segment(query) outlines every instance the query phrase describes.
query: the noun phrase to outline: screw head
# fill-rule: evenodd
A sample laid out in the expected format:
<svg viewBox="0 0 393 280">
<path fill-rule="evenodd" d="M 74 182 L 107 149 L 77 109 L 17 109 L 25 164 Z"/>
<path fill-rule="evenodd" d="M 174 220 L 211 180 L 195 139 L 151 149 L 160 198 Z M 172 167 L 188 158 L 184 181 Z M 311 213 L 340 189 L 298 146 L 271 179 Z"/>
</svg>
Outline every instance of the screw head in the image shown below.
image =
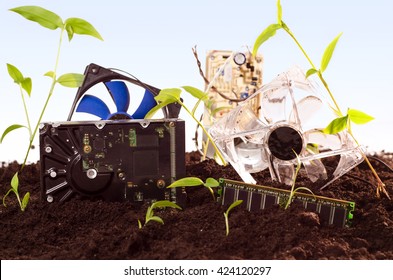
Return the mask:
<svg viewBox="0 0 393 280">
<path fill-rule="evenodd" d="M 96 169 L 92 168 L 90 169 L 88 169 L 86 173 L 86 176 L 90 179 L 95 179 L 97 177 L 97 173 Z"/>
</svg>

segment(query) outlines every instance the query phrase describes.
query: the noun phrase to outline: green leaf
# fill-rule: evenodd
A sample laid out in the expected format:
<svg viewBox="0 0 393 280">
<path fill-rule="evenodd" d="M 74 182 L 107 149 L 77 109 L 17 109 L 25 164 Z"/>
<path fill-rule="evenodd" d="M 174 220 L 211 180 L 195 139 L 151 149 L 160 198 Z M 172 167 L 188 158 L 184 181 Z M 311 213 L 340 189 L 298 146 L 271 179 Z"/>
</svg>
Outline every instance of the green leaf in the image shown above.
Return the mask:
<svg viewBox="0 0 393 280">
<path fill-rule="evenodd" d="M 55 77 L 55 73 L 52 71 L 48 71 L 48 72 L 43 75 L 49 77 L 51 78 L 54 78 Z"/>
<path fill-rule="evenodd" d="M 63 22 L 61 18 L 56 14 L 50 11 L 38 6 L 23 6 L 15 8 L 9 10 L 17 13 L 21 15 L 27 19 L 35 22 L 39 24 L 44 27 L 54 30 L 58 28 L 62 28 L 63 26 Z"/>
<path fill-rule="evenodd" d="M 103 39 L 99 33 L 93 26 L 93 25 L 86 21 L 86 20 L 79 18 L 69 18 L 65 21 L 66 29 L 68 34 L 69 40 L 71 40 L 74 33 L 77 34 L 84 35 L 88 35 L 96 38 L 100 40 L 104 40 Z"/>
<path fill-rule="evenodd" d="M 168 88 L 166 89 L 162 89 L 159 93 L 155 98 L 158 102 L 167 102 L 174 103 L 180 101 L 180 99 L 181 89 L 177 88 Z"/>
<path fill-rule="evenodd" d="M 163 102 L 159 103 L 154 107 L 145 115 L 144 119 L 151 119 L 155 114 L 155 113 L 172 102 L 168 102 L 170 101 L 166 102 Z"/>
<path fill-rule="evenodd" d="M 197 99 L 200 100 L 204 100 L 208 99 L 208 94 L 202 91 L 197 88 L 190 86 L 183 86 L 182 88 L 185 90 Z"/>
<path fill-rule="evenodd" d="M 15 193 L 18 194 L 19 179 L 18 178 L 18 172 L 16 172 L 12 178 L 11 181 L 11 186 Z"/>
<path fill-rule="evenodd" d="M 66 29 L 69 41 L 71 41 L 73 37 L 74 33 L 73 27 L 70 25 L 66 25 L 66 26 L 65 30 Z"/>
<path fill-rule="evenodd" d="M 283 27 L 279 24 L 271 24 L 259 35 L 254 44 L 253 51 L 253 56 L 255 57 L 257 54 L 259 48 L 263 43 L 276 34 L 276 31 Z"/>
<path fill-rule="evenodd" d="M 303 190 L 310 193 L 315 197 L 315 195 L 309 188 L 305 187 L 300 187 L 296 188 L 293 192 L 295 195 L 295 193 L 299 193 L 299 190 Z M 302 193 L 301 191 L 300 193 Z"/>
<path fill-rule="evenodd" d="M 29 96 L 31 95 L 32 87 L 32 82 L 31 78 L 27 77 L 28 78 L 24 78 L 21 84 L 22 88 L 27 92 Z"/>
<path fill-rule="evenodd" d="M 371 116 L 365 113 L 358 110 L 352 109 L 348 109 L 348 115 L 350 120 L 356 124 L 365 124 L 375 119 Z"/>
<path fill-rule="evenodd" d="M 6 208 L 7 207 L 5 201 L 5 200 L 11 192 L 15 192 L 14 191 L 11 187 L 3 197 L 3 204 Z"/>
<path fill-rule="evenodd" d="M 21 209 L 23 212 L 26 208 L 28 204 L 30 196 L 30 194 L 28 191 L 24 196 L 22 202 Z"/>
<path fill-rule="evenodd" d="M 12 131 L 20 128 L 26 128 L 27 130 L 27 127 L 23 125 L 18 124 L 14 124 L 10 126 L 5 130 L 0 139 L 0 143 L 2 143 L 6 135 Z"/>
<path fill-rule="evenodd" d="M 153 205 L 150 205 L 147 209 L 145 219 L 145 225 L 150 218 L 151 217 L 153 216 Z"/>
<path fill-rule="evenodd" d="M 306 147 L 307 151 L 308 151 L 313 154 L 319 154 L 319 148 L 318 144 L 314 143 L 307 143 Z"/>
<path fill-rule="evenodd" d="M 141 229 L 142 228 L 142 224 L 140 220 L 139 219 L 137 220 L 138 224 L 138 228 Z"/>
<path fill-rule="evenodd" d="M 229 212 L 235 207 L 236 207 L 242 203 L 244 201 L 242 200 L 237 200 L 231 204 L 228 208 L 225 213 L 226 213 L 227 216 L 229 216 Z"/>
<path fill-rule="evenodd" d="M 321 64 L 320 71 L 323 72 L 325 71 L 330 61 L 334 51 L 337 43 L 342 34 L 341 32 L 339 35 L 335 37 L 331 43 L 326 48 L 322 58 Z"/>
<path fill-rule="evenodd" d="M 153 117 L 156 112 L 169 104 L 177 102 L 181 101 L 180 100 L 181 89 L 177 88 L 169 88 L 167 89 L 162 89 L 158 95 L 155 98 L 158 104 L 154 107 L 145 115 L 145 119 L 149 119 Z"/>
<path fill-rule="evenodd" d="M 153 216 L 149 218 L 150 219 L 146 221 L 148 222 L 151 221 L 151 220 L 159 223 L 164 224 L 164 221 L 158 216 Z"/>
<path fill-rule="evenodd" d="M 196 177 L 188 177 L 177 180 L 167 187 L 168 188 L 182 187 L 195 186 L 204 185 L 204 182 L 200 179 Z"/>
<path fill-rule="evenodd" d="M 7 69 L 10 76 L 14 81 L 15 83 L 20 84 L 21 84 L 24 79 L 23 75 L 22 74 L 17 67 L 16 67 L 12 65 L 7 63 Z"/>
<path fill-rule="evenodd" d="M 61 76 L 57 79 L 57 82 L 63 86 L 68 87 L 74 88 L 79 87 L 82 85 L 84 79 L 84 75 L 83 74 L 73 73 L 69 73 Z"/>
<path fill-rule="evenodd" d="M 309 69 L 306 73 L 306 78 L 307 78 L 312 75 L 318 73 L 318 70 L 314 69 L 316 68 L 313 68 Z"/>
<path fill-rule="evenodd" d="M 175 208 L 181 210 L 183 209 L 175 203 L 170 201 L 164 200 L 159 200 L 161 201 L 157 201 L 153 203 L 151 207 L 154 209 L 155 208 L 163 208 L 168 207 Z"/>
<path fill-rule="evenodd" d="M 217 187 L 219 186 L 219 182 L 215 179 L 210 177 L 206 179 L 206 183 L 204 183 L 204 186 L 212 188 L 213 187 Z"/>
<path fill-rule="evenodd" d="M 348 116 L 343 116 L 345 117 L 340 117 L 333 120 L 327 127 L 322 130 L 323 133 L 328 134 L 335 134 L 347 128 L 348 120 Z"/>
<path fill-rule="evenodd" d="M 281 0 L 278 0 L 277 3 L 277 14 L 278 24 L 281 24 L 282 20 L 282 7 L 280 1 Z"/>
</svg>

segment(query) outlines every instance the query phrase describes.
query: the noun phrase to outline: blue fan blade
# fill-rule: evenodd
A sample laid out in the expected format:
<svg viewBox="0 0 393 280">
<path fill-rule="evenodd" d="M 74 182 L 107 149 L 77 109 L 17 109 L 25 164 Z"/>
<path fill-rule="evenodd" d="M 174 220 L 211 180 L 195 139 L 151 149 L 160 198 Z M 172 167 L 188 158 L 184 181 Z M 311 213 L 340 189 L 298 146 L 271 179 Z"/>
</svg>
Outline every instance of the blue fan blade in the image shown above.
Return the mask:
<svg viewBox="0 0 393 280">
<path fill-rule="evenodd" d="M 117 109 L 117 112 L 127 112 L 129 105 L 130 101 L 130 97 L 128 89 L 126 85 L 123 81 L 109 81 L 111 82 L 106 82 L 105 84 L 109 92 L 110 93 L 115 104 Z"/>
<path fill-rule="evenodd" d="M 146 90 L 142 101 L 139 106 L 136 110 L 132 115 L 132 118 L 135 119 L 143 119 L 148 112 L 154 107 L 158 104 L 154 98 L 154 96 L 150 91 Z"/>
<path fill-rule="evenodd" d="M 97 116 L 104 120 L 108 119 L 109 115 L 110 115 L 110 111 L 106 104 L 100 99 L 97 97 L 90 95 L 84 95 L 76 109 L 77 112 L 82 112 L 92 114 Z"/>
</svg>

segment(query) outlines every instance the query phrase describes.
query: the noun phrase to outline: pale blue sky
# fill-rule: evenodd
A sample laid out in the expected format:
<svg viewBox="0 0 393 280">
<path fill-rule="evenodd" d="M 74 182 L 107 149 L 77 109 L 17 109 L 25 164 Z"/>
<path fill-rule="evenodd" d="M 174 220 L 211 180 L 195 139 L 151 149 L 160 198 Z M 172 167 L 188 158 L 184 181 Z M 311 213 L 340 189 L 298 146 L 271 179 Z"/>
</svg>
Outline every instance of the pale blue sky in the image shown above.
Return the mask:
<svg viewBox="0 0 393 280">
<path fill-rule="evenodd" d="M 27 20 L 7 9 L 24 5 L 38 5 L 53 11 L 65 19 L 69 17 L 81 17 L 93 24 L 104 38 L 103 43 L 91 37 L 76 36 L 70 44 L 65 36 L 59 68 L 59 74 L 69 72 L 83 72 L 86 65 L 94 62 L 106 67 L 115 67 L 128 71 L 144 81 L 160 88 L 190 85 L 203 88 L 204 84 L 199 75 L 191 49 L 194 45 L 198 45 L 198 51 L 203 64 L 206 51 L 213 49 L 237 49 L 244 45 L 252 46 L 259 33 L 268 25 L 276 21 L 276 0 L 244 1 L 222 0 L 181 1 L 177 0 L 126 1 L 114 0 L 109 1 L 75 0 L 62 1 L 14 0 L 2 0 L 0 4 L 0 28 L 1 44 L 0 67 L 0 132 L 13 123 L 26 123 L 18 89 L 7 74 L 6 63 L 15 64 L 25 76 L 33 78 L 33 91 L 28 106 L 34 123 L 50 87 L 49 78 L 41 76 L 53 68 L 60 30 L 52 31 Z M 349 107 L 363 110 L 377 119 L 365 126 L 355 128 L 356 135 L 362 144 L 376 151 L 383 149 L 393 150 L 392 115 L 393 96 L 393 34 L 392 3 L 387 0 L 330 1 L 282 0 L 283 19 L 299 39 L 314 61 L 318 64 L 325 47 L 338 33 L 343 32 L 330 65 L 325 75 L 342 109 Z M 260 50 L 264 58 L 264 82 L 268 82 L 278 74 L 295 65 L 308 69 L 309 65 L 289 37 L 281 31 Z M 66 121 L 76 90 L 58 86 L 44 117 L 45 121 Z M 0 146 L 0 161 L 22 160 L 27 144 L 28 136 L 26 131 L 21 130 L 11 133 Z M 192 149 L 193 124 L 184 111 L 180 116 L 190 123 L 186 138 L 188 149 Z M 30 161 L 38 160 L 38 150 L 31 154 Z M 193 105 L 193 100 L 186 98 L 186 103 Z"/>
</svg>

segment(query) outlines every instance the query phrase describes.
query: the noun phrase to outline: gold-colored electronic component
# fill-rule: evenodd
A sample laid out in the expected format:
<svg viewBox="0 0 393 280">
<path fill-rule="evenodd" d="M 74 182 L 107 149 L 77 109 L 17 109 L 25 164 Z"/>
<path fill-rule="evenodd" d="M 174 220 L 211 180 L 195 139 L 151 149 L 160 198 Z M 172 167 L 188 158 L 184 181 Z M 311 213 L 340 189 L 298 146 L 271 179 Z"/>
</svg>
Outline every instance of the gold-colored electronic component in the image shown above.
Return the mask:
<svg viewBox="0 0 393 280">
<path fill-rule="evenodd" d="M 92 147 L 91 146 L 87 144 L 88 145 L 85 144 L 83 148 L 84 153 L 88 154 L 89 153 L 92 151 Z"/>
</svg>

